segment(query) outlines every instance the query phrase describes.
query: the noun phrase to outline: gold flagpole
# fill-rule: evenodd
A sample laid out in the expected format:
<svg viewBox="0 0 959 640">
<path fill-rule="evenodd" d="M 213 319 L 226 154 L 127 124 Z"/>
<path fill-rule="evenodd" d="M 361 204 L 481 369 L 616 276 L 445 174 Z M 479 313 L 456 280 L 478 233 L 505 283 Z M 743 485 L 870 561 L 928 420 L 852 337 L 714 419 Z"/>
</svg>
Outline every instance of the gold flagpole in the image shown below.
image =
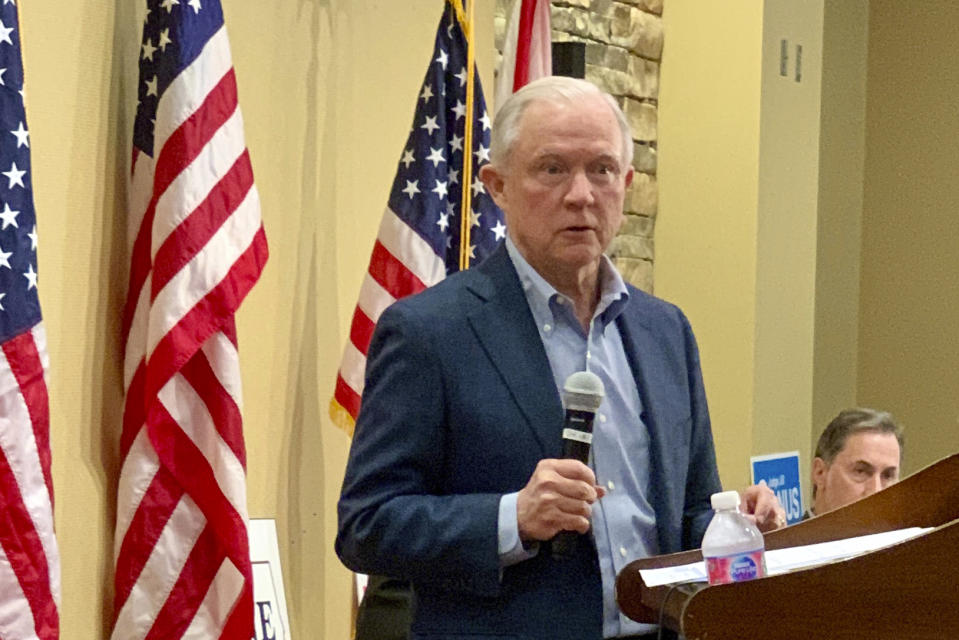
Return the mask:
<svg viewBox="0 0 959 640">
<path fill-rule="evenodd" d="M 475 68 L 474 59 L 474 40 L 473 35 L 474 13 L 474 0 L 467 1 L 468 15 L 464 15 L 463 0 L 450 0 L 463 29 L 466 40 L 467 50 L 467 63 L 466 102 L 462 178 L 462 188 L 460 234 L 460 258 L 459 262 L 460 270 L 468 269 L 470 265 L 470 241 L 472 217 L 471 212 L 471 190 L 473 178 L 472 171 L 472 152 Z"/>
</svg>

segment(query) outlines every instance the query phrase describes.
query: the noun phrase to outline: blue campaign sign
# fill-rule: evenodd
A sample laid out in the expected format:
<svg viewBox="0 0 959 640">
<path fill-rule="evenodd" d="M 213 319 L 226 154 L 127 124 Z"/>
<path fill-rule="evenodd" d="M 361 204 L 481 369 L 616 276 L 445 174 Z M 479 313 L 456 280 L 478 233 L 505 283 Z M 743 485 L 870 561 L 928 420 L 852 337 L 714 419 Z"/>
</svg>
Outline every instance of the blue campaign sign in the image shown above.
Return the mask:
<svg viewBox="0 0 959 640">
<path fill-rule="evenodd" d="M 804 511 L 803 506 L 799 466 L 799 454 L 797 450 L 792 452 L 755 456 L 751 458 L 752 479 L 753 485 L 763 481 L 774 491 L 785 510 L 788 524 L 793 524 L 802 520 Z"/>
</svg>

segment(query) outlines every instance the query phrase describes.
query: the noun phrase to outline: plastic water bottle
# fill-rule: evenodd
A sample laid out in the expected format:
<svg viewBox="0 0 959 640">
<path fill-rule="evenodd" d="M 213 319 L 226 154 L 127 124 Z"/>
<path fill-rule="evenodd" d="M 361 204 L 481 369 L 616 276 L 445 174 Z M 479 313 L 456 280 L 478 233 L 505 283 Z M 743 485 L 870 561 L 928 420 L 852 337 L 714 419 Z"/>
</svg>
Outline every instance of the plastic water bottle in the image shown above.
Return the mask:
<svg viewBox="0 0 959 640">
<path fill-rule="evenodd" d="M 737 491 L 727 491 L 713 494 L 710 500 L 715 513 L 706 530 L 702 544 L 702 550 L 710 584 L 723 584 L 748 580 L 765 576 L 766 570 L 764 555 L 764 539 L 756 526 L 739 511 L 740 499 Z"/>
</svg>

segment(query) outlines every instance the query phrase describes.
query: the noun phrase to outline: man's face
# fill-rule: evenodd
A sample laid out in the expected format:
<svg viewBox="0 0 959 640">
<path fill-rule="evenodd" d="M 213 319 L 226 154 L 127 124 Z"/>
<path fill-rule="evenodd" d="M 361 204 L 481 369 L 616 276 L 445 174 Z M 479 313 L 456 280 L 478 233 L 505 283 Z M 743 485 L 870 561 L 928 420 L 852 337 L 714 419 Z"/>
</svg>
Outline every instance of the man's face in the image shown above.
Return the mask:
<svg viewBox="0 0 959 640">
<path fill-rule="evenodd" d="M 540 101 L 529 104 L 520 119 L 519 133 L 505 167 L 485 166 L 481 174 L 488 191 L 504 211 L 511 238 L 531 265 L 548 279 L 552 273 L 574 274 L 584 267 L 598 264 L 599 257 L 613 239 L 624 219 L 622 210 L 625 191 L 632 178 L 632 167 L 622 167 L 622 137 L 615 117 L 609 105 L 597 95 L 571 103 L 556 104 Z"/>
<path fill-rule="evenodd" d="M 844 448 L 839 452 L 830 466 L 818 457 L 813 460 L 813 482 L 816 487 L 816 497 L 814 503 L 814 512 L 820 514 L 841 507 L 874 493 L 898 481 L 900 469 L 900 448 L 895 434 L 865 431 L 853 434 L 847 438 Z"/>
</svg>

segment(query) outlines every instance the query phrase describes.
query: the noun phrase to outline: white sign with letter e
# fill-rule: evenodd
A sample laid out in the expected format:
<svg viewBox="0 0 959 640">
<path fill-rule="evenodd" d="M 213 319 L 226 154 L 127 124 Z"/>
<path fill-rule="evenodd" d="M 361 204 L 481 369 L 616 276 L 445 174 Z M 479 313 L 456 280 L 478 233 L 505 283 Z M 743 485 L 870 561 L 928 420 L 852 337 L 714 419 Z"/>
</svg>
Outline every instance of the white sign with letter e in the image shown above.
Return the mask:
<svg viewBox="0 0 959 640">
<path fill-rule="evenodd" d="M 280 562 L 275 519 L 251 519 L 248 525 L 253 581 L 255 640 L 290 640 L 289 622 Z"/>
</svg>

